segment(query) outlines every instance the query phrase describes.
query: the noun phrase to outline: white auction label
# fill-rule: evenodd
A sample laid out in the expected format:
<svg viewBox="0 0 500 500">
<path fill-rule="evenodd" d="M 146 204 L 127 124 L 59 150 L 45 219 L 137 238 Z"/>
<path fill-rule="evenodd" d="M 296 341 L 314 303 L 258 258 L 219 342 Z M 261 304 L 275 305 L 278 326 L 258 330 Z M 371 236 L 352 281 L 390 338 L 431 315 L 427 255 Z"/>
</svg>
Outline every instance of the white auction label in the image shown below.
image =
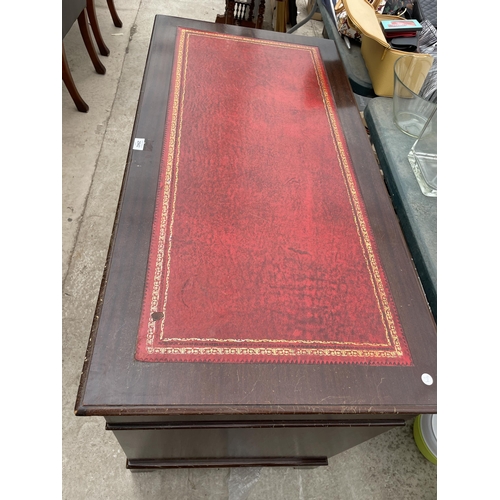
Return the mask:
<svg viewBox="0 0 500 500">
<path fill-rule="evenodd" d="M 421 378 L 424 384 L 428 385 L 432 385 L 433 384 L 433 380 L 432 376 L 426 373 L 422 374 Z"/>
<path fill-rule="evenodd" d="M 145 142 L 145 139 L 143 138 L 135 138 L 134 140 L 133 149 L 136 150 L 143 150 Z"/>
</svg>

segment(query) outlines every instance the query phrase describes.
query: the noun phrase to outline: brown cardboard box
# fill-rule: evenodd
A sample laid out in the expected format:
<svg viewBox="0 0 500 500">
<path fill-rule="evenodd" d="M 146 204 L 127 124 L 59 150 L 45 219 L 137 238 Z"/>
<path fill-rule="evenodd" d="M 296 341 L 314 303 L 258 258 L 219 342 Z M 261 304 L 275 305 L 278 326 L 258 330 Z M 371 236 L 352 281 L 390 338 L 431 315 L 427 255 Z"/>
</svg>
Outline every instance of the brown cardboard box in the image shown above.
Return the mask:
<svg viewBox="0 0 500 500">
<path fill-rule="evenodd" d="M 313 6 L 314 2 L 314 0 L 308 0 L 307 9 L 307 14 L 309 14 Z M 312 19 L 315 20 L 322 21 L 322 17 L 320 12 L 316 12 L 313 16 Z M 320 1 L 322 0 L 317 0 Z"/>
</svg>

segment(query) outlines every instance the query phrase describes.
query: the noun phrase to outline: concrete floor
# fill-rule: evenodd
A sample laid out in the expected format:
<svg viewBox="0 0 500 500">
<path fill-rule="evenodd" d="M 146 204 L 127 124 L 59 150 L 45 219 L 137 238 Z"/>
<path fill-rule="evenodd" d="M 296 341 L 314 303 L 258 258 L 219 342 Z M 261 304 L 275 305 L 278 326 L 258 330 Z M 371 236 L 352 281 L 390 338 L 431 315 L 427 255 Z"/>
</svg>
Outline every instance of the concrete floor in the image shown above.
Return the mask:
<svg viewBox="0 0 500 500">
<path fill-rule="evenodd" d="M 306 470 L 287 468 L 249 469 L 178 470 L 133 474 L 125 469 L 125 458 L 113 434 L 105 431 L 103 418 L 74 417 L 73 410 L 123 175 L 154 16 L 160 14 L 211 21 L 224 10 L 224 0 L 114 0 L 123 25 L 122 29 L 114 27 L 105 0 L 96 0 L 97 14 L 104 39 L 110 50 L 110 56 L 101 58 L 108 71 L 100 76 L 94 71 L 76 23 L 65 38 L 64 45 L 74 79 L 81 94 L 91 108 L 87 114 L 78 112 L 63 83 L 62 92 L 62 214 L 63 339 L 62 436 L 63 475 L 62 498 L 74 500 L 85 499 L 250 499 L 301 499 L 378 500 L 431 499 L 437 496 L 437 469 L 420 454 L 413 439 L 411 426 L 393 430 L 330 459 L 328 467 Z M 322 37 L 322 22 L 312 21 L 294 34 Z M 299 20 L 304 17 L 306 0 L 298 0 Z M 272 27 L 272 9 L 266 10 L 266 27 Z"/>
</svg>

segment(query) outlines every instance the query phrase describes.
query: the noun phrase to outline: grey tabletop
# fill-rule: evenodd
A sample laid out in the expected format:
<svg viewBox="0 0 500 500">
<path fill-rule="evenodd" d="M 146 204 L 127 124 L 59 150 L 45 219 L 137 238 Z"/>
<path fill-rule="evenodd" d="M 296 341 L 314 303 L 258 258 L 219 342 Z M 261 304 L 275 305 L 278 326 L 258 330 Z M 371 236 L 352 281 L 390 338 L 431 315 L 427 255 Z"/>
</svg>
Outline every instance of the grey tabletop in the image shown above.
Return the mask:
<svg viewBox="0 0 500 500">
<path fill-rule="evenodd" d="M 405 237 L 433 315 L 437 320 L 437 198 L 428 197 L 422 194 L 408 159 L 408 154 L 415 140 L 398 129 L 393 120 L 393 102 L 391 98 L 379 97 L 370 100 L 364 112 L 365 119 L 375 148 L 378 156 L 388 190 L 403 230 Z"/>
</svg>

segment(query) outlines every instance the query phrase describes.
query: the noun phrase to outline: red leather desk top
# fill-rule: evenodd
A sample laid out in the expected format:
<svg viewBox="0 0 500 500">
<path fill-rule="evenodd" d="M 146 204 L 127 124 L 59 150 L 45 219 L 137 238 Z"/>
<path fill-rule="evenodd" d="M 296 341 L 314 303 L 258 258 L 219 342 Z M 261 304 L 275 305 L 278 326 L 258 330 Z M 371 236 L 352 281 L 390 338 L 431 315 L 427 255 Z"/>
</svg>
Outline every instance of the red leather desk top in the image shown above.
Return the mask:
<svg viewBox="0 0 500 500">
<path fill-rule="evenodd" d="M 411 364 L 411 358 L 384 273 L 352 167 L 319 49 L 302 45 L 187 29 L 178 27 L 177 40 L 147 276 L 136 360 L 145 361 L 175 361 Z"/>
</svg>

